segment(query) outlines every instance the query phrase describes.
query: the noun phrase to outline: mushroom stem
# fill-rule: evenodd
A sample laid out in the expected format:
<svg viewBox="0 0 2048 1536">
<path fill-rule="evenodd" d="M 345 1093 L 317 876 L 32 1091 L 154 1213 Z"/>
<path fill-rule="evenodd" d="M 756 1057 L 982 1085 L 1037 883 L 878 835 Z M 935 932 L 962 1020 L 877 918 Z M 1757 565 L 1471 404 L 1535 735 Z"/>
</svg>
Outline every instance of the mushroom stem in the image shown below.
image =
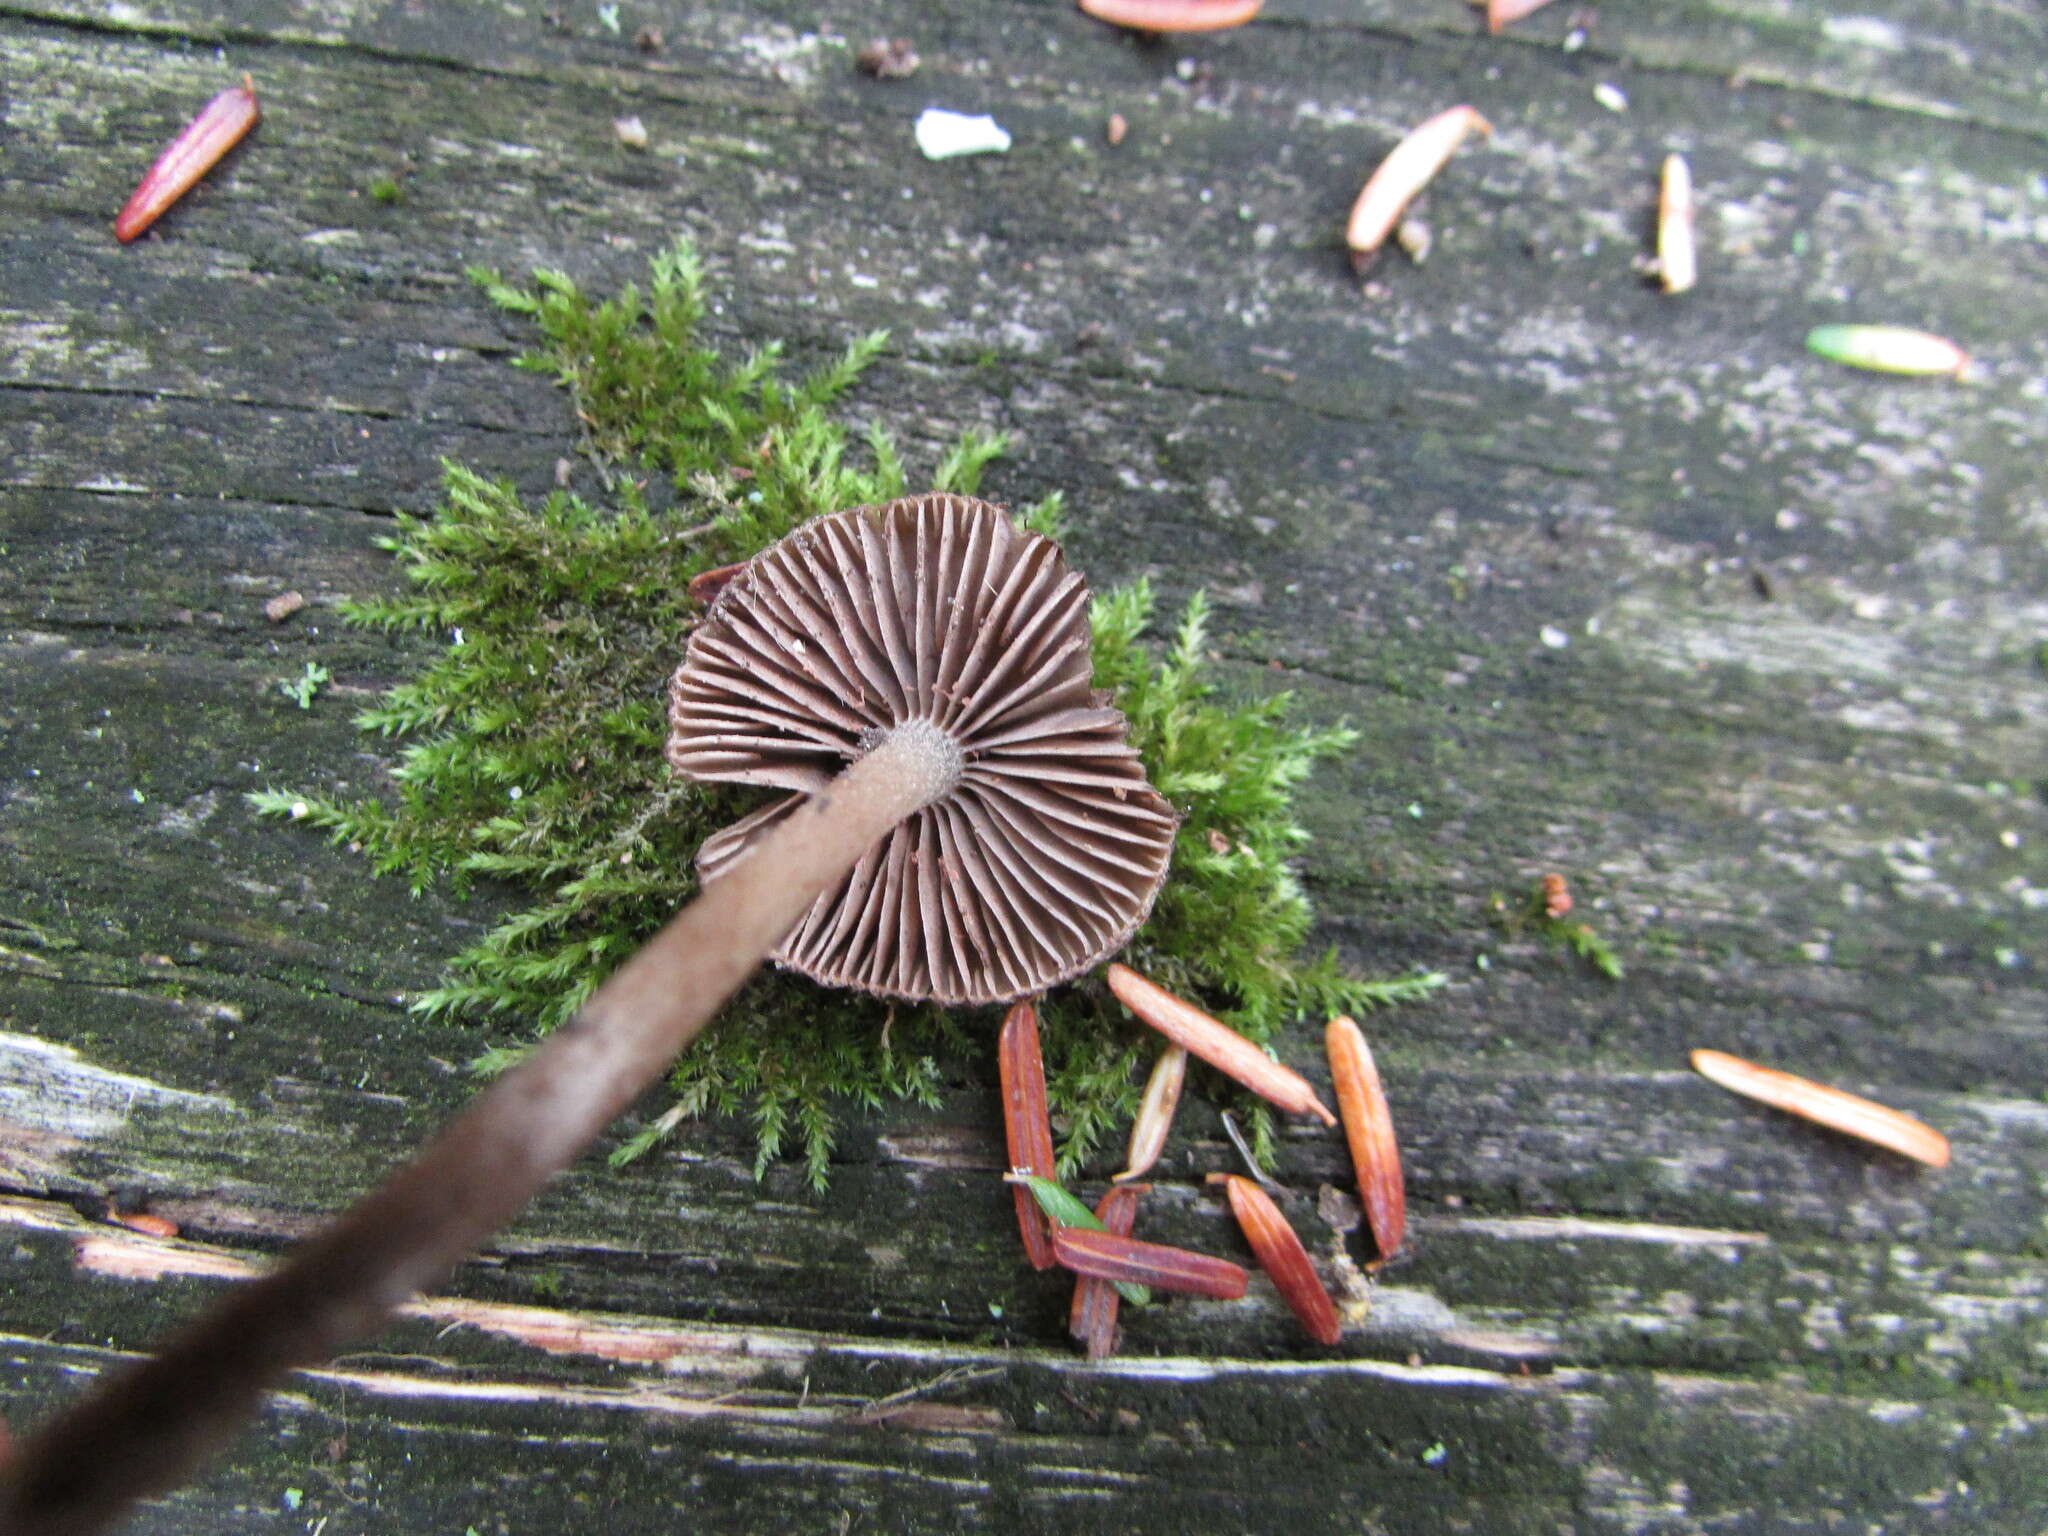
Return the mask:
<svg viewBox="0 0 2048 1536">
<path fill-rule="evenodd" d="M 80 1536 L 114 1521 L 133 1501 L 169 1487 L 256 1408 L 261 1394 L 292 1369 L 318 1363 L 382 1326 L 412 1295 L 439 1286 L 467 1253 L 513 1216 L 626 1106 L 700 1030 L 823 891 L 845 876 L 868 848 L 900 821 L 950 790 L 962 770 L 960 752 L 938 727 L 914 718 L 897 727 L 715 881 L 598 989 L 573 1020 L 484 1092 L 411 1162 L 303 1246 L 278 1270 L 237 1290 L 170 1340 L 160 1353 L 114 1378 L 29 1440 L 0 1471 L 0 1529 L 12 1536 Z"/>
</svg>

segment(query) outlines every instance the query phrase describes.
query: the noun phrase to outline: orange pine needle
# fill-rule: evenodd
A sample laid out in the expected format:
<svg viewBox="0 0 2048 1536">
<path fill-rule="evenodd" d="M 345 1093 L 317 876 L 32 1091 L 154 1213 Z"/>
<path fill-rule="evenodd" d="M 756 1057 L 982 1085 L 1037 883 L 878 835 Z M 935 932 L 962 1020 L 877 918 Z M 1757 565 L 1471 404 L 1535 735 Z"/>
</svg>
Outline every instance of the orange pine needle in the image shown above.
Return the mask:
<svg viewBox="0 0 2048 1536">
<path fill-rule="evenodd" d="M 135 240 L 212 168 L 262 117 L 250 76 L 245 73 L 242 84 L 220 93 L 162 150 L 120 212 L 114 225 L 115 238 L 124 244 Z"/>
<path fill-rule="evenodd" d="M 1548 4 L 1550 0 L 1486 0 L 1486 20 L 1489 33 L 1498 34 L 1507 26 Z"/>
<path fill-rule="evenodd" d="M 1702 1049 L 1691 1052 L 1692 1067 L 1710 1080 L 1731 1091 L 1938 1168 L 1948 1165 L 1951 1147 L 1943 1135 L 1921 1121 L 1873 1101 L 1775 1069 L 1765 1067 L 1722 1052 Z"/>
<path fill-rule="evenodd" d="M 1661 172 L 1657 234 L 1657 270 L 1661 286 L 1668 295 L 1689 291 L 1698 280 L 1694 224 L 1694 198 L 1689 167 L 1683 156 L 1675 153 L 1666 156 Z"/>
<path fill-rule="evenodd" d="M 1341 1325 L 1333 1301 L 1321 1281 L 1300 1238 L 1268 1195 L 1254 1181 L 1239 1175 L 1211 1176 L 1212 1181 L 1221 1176 L 1234 1214 L 1261 1265 L 1303 1328 L 1323 1345 L 1335 1345 L 1341 1336 Z"/>
<path fill-rule="evenodd" d="M 1349 1017 L 1331 1019 L 1325 1033 L 1333 1085 L 1357 1180 L 1360 1198 L 1381 1261 L 1393 1257 L 1405 1239 L 1405 1190 L 1397 1140 L 1376 1065 L 1361 1030 Z"/>
<path fill-rule="evenodd" d="M 1077 0 L 1084 13 L 1112 25 L 1156 34 L 1221 30 L 1241 26 L 1255 18 L 1264 0 Z"/>
<path fill-rule="evenodd" d="M 1003 1100 L 1009 1166 L 1050 1180 L 1056 1175 L 1035 1007 L 1028 1001 L 1015 1004 L 1007 1014 L 999 1038 L 999 1070 Z M 1035 1269 L 1047 1269 L 1055 1264 L 1050 1222 L 1027 1187 L 1020 1184 L 1013 1187 L 1020 1232 L 1029 1262 Z"/>
<path fill-rule="evenodd" d="M 1188 1053 L 1183 1046 L 1169 1044 L 1161 1054 L 1150 1075 L 1130 1136 L 1126 1169 L 1112 1176 L 1117 1181 L 1137 1178 L 1150 1169 L 1161 1154 L 1170 1131 L 1184 1083 Z"/>
<path fill-rule="evenodd" d="M 127 1212 L 123 1213 L 110 1213 L 109 1220 L 135 1231 L 151 1236 L 168 1239 L 178 1237 L 180 1228 L 177 1223 L 165 1217 L 147 1212 Z"/>
<path fill-rule="evenodd" d="M 1157 1289 L 1227 1300 L 1243 1297 L 1249 1277 L 1243 1268 L 1228 1261 L 1182 1249 L 1143 1242 L 1124 1236 L 1061 1225 L 1053 1231 L 1052 1242 L 1058 1262 L 1073 1272 L 1109 1281 L 1143 1284 Z"/>
<path fill-rule="evenodd" d="M 1111 1281 L 1081 1274 L 1076 1280 L 1070 1315 L 1070 1334 L 1085 1345 L 1090 1360 L 1105 1359 L 1113 1350 L 1120 1297 Z M 1126 1238 L 1133 1228 L 1140 1186 L 1126 1184 L 1113 1187 L 1099 1201 L 1094 1212 L 1109 1233 Z"/>
<path fill-rule="evenodd" d="M 1237 1032 L 1118 962 L 1110 964 L 1106 975 L 1112 993 L 1138 1018 L 1173 1042 L 1289 1113 L 1315 1115 L 1334 1127 L 1336 1117 L 1318 1098 L 1306 1079 L 1275 1061 Z"/>
<path fill-rule="evenodd" d="M 1362 265 L 1375 255 L 1412 199 L 1426 186 L 1470 133 L 1490 134 L 1492 126 L 1470 105 L 1459 105 L 1434 115 L 1407 134 L 1383 160 L 1362 189 L 1349 214 L 1346 239 L 1355 263 Z"/>
</svg>

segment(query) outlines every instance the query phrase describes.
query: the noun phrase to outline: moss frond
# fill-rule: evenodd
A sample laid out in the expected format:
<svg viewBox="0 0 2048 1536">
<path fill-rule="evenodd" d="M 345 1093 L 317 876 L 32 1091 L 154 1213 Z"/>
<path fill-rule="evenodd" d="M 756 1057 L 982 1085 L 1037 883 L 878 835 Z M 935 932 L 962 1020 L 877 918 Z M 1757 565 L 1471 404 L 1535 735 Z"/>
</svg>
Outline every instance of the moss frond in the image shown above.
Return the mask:
<svg viewBox="0 0 2048 1536">
<path fill-rule="evenodd" d="M 857 437 L 829 412 L 883 351 L 886 335 L 871 332 L 794 386 L 781 380 L 781 348 L 764 344 L 731 363 L 696 334 L 706 309 L 702 265 L 686 245 L 655 259 L 648 287 L 593 301 L 562 273 L 539 271 L 525 288 L 485 270 L 470 274 L 494 304 L 531 322 L 539 339 L 518 361 L 566 389 L 595 461 L 666 476 L 675 495 L 660 512 L 623 476 L 607 507 L 558 490 L 535 503 L 462 465 L 445 464 L 442 503 L 430 517 L 403 517 L 386 543 L 406 576 L 406 590 L 345 605 L 353 625 L 443 638 L 436 658 L 356 717 L 363 731 L 402 742 L 389 796 L 341 803 L 271 788 L 249 797 L 259 812 L 308 824 L 419 890 L 489 878 L 526 892 L 531 900 L 454 958 L 447 982 L 413 999 L 419 1013 L 554 1028 L 697 888 L 691 863 L 699 842 L 744 807 L 738 792 L 671 780 L 662 762 L 664 686 L 698 614 L 686 586 L 701 571 L 747 558 L 816 515 L 904 493 L 907 471 L 887 433 L 873 426 Z M 1226 706 L 1206 680 L 1206 599 L 1192 598 L 1162 656 L 1145 645 L 1156 599 L 1143 582 L 1101 595 L 1093 611 L 1096 680 L 1117 694 L 1152 779 L 1184 814 L 1168 886 L 1129 954 L 1132 963 L 1264 1042 L 1300 1012 L 1352 1011 L 1424 995 L 1441 977 L 1368 982 L 1344 974 L 1331 955 L 1300 959 L 1312 914 L 1289 864 L 1307 839 L 1292 811 L 1293 792 L 1318 759 L 1349 748 L 1353 732 L 1288 727 L 1285 695 Z M 623 1163 L 653 1147 L 685 1117 L 711 1112 L 752 1117 L 760 1171 L 793 1146 L 812 1185 L 825 1183 L 840 1102 L 937 1101 L 944 1057 L 987 1043 L 940 1009 L 883 1006 L 770 971 L 751 982 L 722 1015 L 713 1043 L 677 1063 L 674 1106 L 613 1153 Z M 1065 1126 L 1063 1171 L 1122 1130 L 1152 1047 L 1098 986 L 1064 988 L 1041 1009 L 1052 1101 Z M 940 458 L 929 484 L 972 494 L 1008 440 L 970 429 Z M 1056 537 L 1065 511 L 1056 493 L 1020 514 L 1024 525 Z M 1252 1114 L 1253 1147 L 1271 1150 L 1271 1119 Z"/>
</svg>

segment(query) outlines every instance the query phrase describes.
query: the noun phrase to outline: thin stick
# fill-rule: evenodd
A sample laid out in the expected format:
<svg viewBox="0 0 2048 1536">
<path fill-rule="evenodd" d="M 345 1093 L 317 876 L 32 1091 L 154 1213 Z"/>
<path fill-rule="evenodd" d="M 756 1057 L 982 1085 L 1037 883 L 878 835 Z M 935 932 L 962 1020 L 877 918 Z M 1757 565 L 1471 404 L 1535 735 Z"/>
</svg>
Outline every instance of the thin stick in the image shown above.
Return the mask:
<svg viewBox="0 0 2048 1536">
<path fill-rule="evenodd" d="M 486 1091 L 413 1161 L 301 1248 L 281 1269 L 237 1291 L 170 1341 L 158 1355 L 117 1376 L 32 1438 L 0 1473 L 0 1531 L 10 1536 L 82 1536 L 105 1527 L 137 1500 L 170 1487 L 259 1407 L 260 1396 L 291 1370 L 324 1360 L 383 1326 L 414 1295 L 440 1285 L 467 1253 L 520 1211 L 544 1183 L 573 1159 L 693 1038 L 816 899 L 897 822 L 947 791 L 959 775 L 959 755 L 933 728 L 915 721 L 897 729 L 717 880 L 599 988 L 574 1019 Z"/>
</svg>

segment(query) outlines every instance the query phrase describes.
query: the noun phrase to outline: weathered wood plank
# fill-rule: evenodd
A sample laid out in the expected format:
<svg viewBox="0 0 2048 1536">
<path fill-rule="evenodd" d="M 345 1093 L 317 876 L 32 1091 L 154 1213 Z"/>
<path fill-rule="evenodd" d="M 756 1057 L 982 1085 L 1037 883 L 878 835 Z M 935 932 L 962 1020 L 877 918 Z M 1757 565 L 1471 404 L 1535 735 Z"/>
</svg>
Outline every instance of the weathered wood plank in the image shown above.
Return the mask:
<svg viewBox="0 0 2048 1536">
<path fill-rule="evenodd" d="M 331 603 L 394 580 L 372 542 L 390 510 L 429 506 L 444 455 L 539 490 L 574 440 L 557 396 L 506 362 L 522 340 L 458 278 L 470 262 L 620 282 L 679 231 L 698 240 L 726 293 L 715 331 L 822 355 L 874 324 L 894 339 L 858 403 L 921 459 L 969 421 L 1017 434 L 998 495 L 1067 490 L 1090 574 L 1212 589 L 1233 687 L 1293 686 L 1313 716 L 1363 724 L 1369 745 L 1317 781 L 1308 879 L 1344 952 L 1363 968 L 1444 965 L 1457 979 L 1437 1003 L 1371 1022 L 1409 1160 L 1419 1242 L 1334 1359 L 1298 1344 L 1270 1292 L 1129 1318 L 1126 1362 L 1095 1371 L 1060 1354 L 1063 1296 L 1014 1262 L 988 1062 L 955 1062 L 944 1109 L 859 1118 L 819 1202 L 783 1167 L 754 1183 L 746 1128 L 713 1123 L 622 1176 L 579 1167 L 455 1284 L 452 1303 L 533 1306 L 532 1326 L 681 1342 L 655 1367 L 423 1320 L 280 1401 L 233 1461 L 140 1528 L 274 1529 L 288 1487 L 325 1530 L 671 1523 L 679 1506 L 724 1529 L 828 1528 L 875 1498 L 881 1527 L 1491 1530 L 2027 1530 L 2040 1494 L 2042 1061 L 2048 501 L 2038 487 L 2048 375 L 2042 17 L 2012 4 L 1609 8 L 1576 53 L 1563 5 L 1490 42 L 1461 8 L 1280 0 L 1248 31 L 1152 47 L 1045 4 L 922 18 L 923 75 L 905 87 L 857 78 L 850 48 L 906 21 L 872 4 L 818 17 L 770 4 L 585 12 L 150 0 L 13 6 L 0 24 L 0 444 L 0 1179 L 8 1187 L 7 1413 L 29 1419 L 225 1281 L 119 1278 L 78 1258 L 110 1196 L 147 1199 L 197 1239 L 194 1264 L 261 1260 L 357 1191 L 465 1097 L 478 1032 L 416 1021 L 400 1005 L 496 906 L 396 897 L 344 853 L 249 817 L 245 788 L 374 788 L 386 766 L 345 716 L 422 651 L 336 628 Z M 1358 290 L 1340 251 L 1343 208 L 1394 133 L 1457 98 L 1498 124 L 1429 195 L 1437 253 Z M 1682 1070 L 1707 1043 L 1874 1091 L 1942 1126 L 1958 1159 L 1927 1176 L 1723 1096 Z M 244 67 L 269 107 L 259 134 L 143 244 L 116 249 L 105 226 L 157 144 Z M 1949 332 L 1981 358 L 1975 387 L 1903 383 L 1836 371 L 1799 350 L 1808 324 L 1899 319 Z M 1555 868 L 1630 966 L 1617 986 L 1500 929 L 1487 906 Z M 1637 284 L 1657 160 L 1683 148 L 1702 188 L 1702 287 L 1674 303 Z M 1236 1239 L 1199 1176 L 1229 1159 L 1212 1113 L 1195 1109 L 1147 1219 L 1165 1239 L 1226 1251 Z M 996 113 L 1019 137 L 1004 159 L 928 166 L 907 131 L 925 101 Z M 1303 1196 L 1345 1175 L 1336 1143 L 1294 1135 L 1280 1173 Z M 314 659 L 341 685 L 301 712 L 275 686 Z M 879 1426 L 859 1406 L 966 1370 Z M 260 603 L 290 588 L 312 605 L 274 626 Z M 647 155 L 613 140 L 622 111 L 647 122 Z"/>
</svg>

